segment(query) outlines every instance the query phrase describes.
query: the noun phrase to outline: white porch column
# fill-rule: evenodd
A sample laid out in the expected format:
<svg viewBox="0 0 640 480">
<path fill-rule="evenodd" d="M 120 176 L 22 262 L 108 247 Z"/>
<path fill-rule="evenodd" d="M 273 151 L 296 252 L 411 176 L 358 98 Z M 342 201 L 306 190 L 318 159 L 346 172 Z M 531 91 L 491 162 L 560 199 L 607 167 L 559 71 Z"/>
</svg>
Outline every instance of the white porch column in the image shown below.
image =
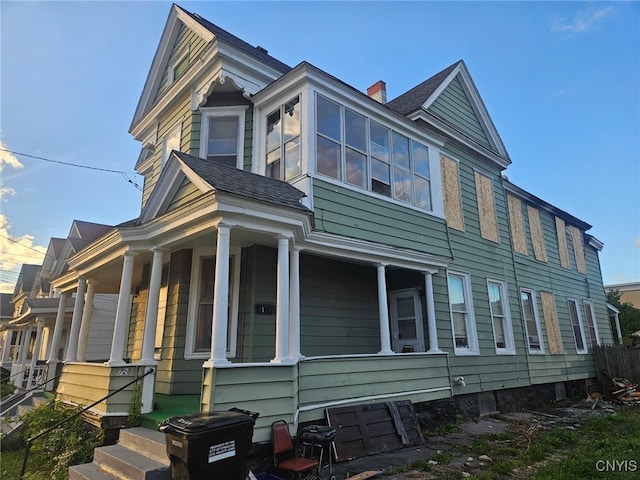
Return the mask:
<svg viewBox="0 0 640 480">
<path fill-rule="evenodd" d="M 84 277 L 80 276 L 78 279 L 78 284 L 75 301 L 70 331 L 69 334 L 68 345 L 66 354 L 65 363 L 77 361 L 77 356 L 78 344 L 81 320 L 84 306 L 84 298 L 86 287 L 86 281 Z"/>
<path fill-rule="evenodd" d="M 30 366 L 30 373 L 27 385 L 29 387 L 35 386 L 36 377 L 34 379 L 34 374 L 37 363 L 39 356 L 42 340 L 42 334 L 44 322 L 44 319 L 36 318 L 37 324 L 36 336 L 33 353 Z"/>
<path fill-rule="evenodd" d="M 23 327 L 19 327 L 16 331 L 16 339 L 14 345 L 13 354 L 13 358 L 11 364 L 11 382 L 16 386 L 21 386 L 22 382 L 18 375 L 22 368 L 20 362 L 22 351 L 22 344 L 25 332 Z"/>
<path fill-rule="evenodd" d="M 211 344 L 211 351 L 210 358 L 202 365 L 206 368 L 210 368 L 231 363 L 226 359 L 228 327 L 229 261 L 230 243 L 230 234 L 231 226 L 221 223 L 217 227 L 218 232 L 217 239 L 213 302 L 213 310 Z"/>
<path fill-rule="evenodd" d="M 292 360 L 296 361 L 302 357 L 300 350 L 300 286 L 299 263 L 300 247 L 293 247 L 290 258 L 290 309 L 289 313 L 290 317 L 289 348 L 289 355 Z"/>
<path fill-rule="evenodd" d="M 278 240 L 277 290 L 276 303 L 276 328 L 275 351 L 275 357 L 270 361 L 273 363 L 290 363 L 289 350 L 289 292 L 289 237 L 279 235 Z"/>
<path fill-rule="evenodd" d="M 427 313 L 427 323 L 429 342 L 429 348 L 428 353 L 440 353 L 441 351 L 438 345 L 438 339 L 436 323 L 435 306 L 433 288 L 433 281 L 432 276 L 437 272 L 428 270 L 430 271 L 422 272 L 425 277 L 425 297 Z"/>
<path fill-rule="evenodd" d="M 140 362 L 146 365 L 155 364 L 154 356 L 155 346 L 155 340 L 158 316 L 159 297 L 161 286 L 163 263 L 163 250 L 159 248 L 154 248 L 150 275 L 150 279 L 143 335 L 143 340 L 141 358 Z"/>
<path fill-rule="evenodd" d="M 27 369 L 27 360 L 30 342 L 33 329 L 33 325 L 31 323 L 26 330 L 23 326 L 23 331 L 21 339 L 20 351 L 19 360 L 19 364 L 17 372 L 21 372 L 17 377 L 18 382 L 17 386 L 21 386 L 28 387 L 29 383 L 29 378 L 25 385 L 24 378 L 24 374 Z"/>
<path fill-rule="evenodd" d="M 86 357 L 87 345 L 91 323 L 94 305 L 94 299 L 96 283 L 94 280 L 88 280 L 88 285 L 87 289 L 84 309 L 82 317 L 77 350 L 77 360 L 81 362 L 86 362 Z"/>
<path fill-rule="evenodd" d="M 156 330 L 157 330 L 159 298 L 161 286 L 163 265 L 163 255 L 164 251 L 160 248 L 154 248 L 150 275 L 149 288 L 146 310 L 143 334 L 143 340 L 140 364 L 147 366 L 155 366 L 157 363 L 154 358 Z M 142 381 L 141 412 L 146 413 L 153 411 L 153 404 L 155 385 L 155 372 L 146 376 Z"/>
<path fill-rule="evenodd" d="M 381 349 L 378 354 L 392 354 L 390 332 L 388 309 L 387 292 L 385 270 L 385 264 L 377 264 L 377 271 L 378 297 L 379 311 L 380 333 Z"/>
<path fill-rule="evenodd" d="M 3 346 L 3 350 L 1 362 L 0 366 L 8 365 L 9 361 L 9 356 L 12 343 L 15 330 L 11 329 L 7 329 L 5 337 Z"/>
<path fill-rule="evenodd" d="M 124 255 L 123 268 L 119 292 L 113 335 L 110 357 L 107 363 L 108 366 L 116 366 L 125 364 L 123 359 L 124 355 L 125 343 L 128 333 L 129 319 L 129 309 L 131 289 L 133 277 L 134 253 L 127 251 Z"/>
<path fill-rule="evenodd" d="M 52 337 L 49 349 L 49 356 L 47 362 L 47 382 L 45 389 L 49 390 L 53 390 L 53 382 L 50 381 L 55 377 L 58 363 L 60 359 L 58 357 L 58 348 L 61 338 L 64 325 L 66 308 L 66 303 L 69 296 L 68 292 L 62 292 L 60 295 L 56 319 Z"/>
</svg>

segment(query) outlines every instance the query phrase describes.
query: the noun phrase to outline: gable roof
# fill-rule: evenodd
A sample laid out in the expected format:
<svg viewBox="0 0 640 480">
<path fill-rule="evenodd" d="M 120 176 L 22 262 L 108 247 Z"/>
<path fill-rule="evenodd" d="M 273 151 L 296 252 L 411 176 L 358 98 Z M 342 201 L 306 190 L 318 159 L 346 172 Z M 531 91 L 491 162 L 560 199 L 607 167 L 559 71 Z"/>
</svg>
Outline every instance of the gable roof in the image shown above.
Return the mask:
<svg viewBox="0 0 640 480">
<path fill-rule="evenodd" d="M 406 116 L 420 109 L 426 101 L 452 72 L 462 60 L 460 60 L 433 76 L 387 103 L 387 106 L 393 109 L 399 113 Z"/>
<path fill-rule="evenodd" d="M 387 103 L 389 107 L 414 120 L 420 120 L 440 132 L 444 132 L 469 147 L 486 156 L 503 168 L 507 167 L 511 162 L 507 151 L 463 60 L 460 60 L 415 87 Z M 488 145 L 482 145 L 459 125 L 437 113 L 430 108 L 451 85 L 455 83 L 457 78 L 460 84 L 479 127 L 488 141 Z"/>
<path fill-rule="evenodd" d="M 34 284 L 41 268 L 41 265 L 27 264 L 23 264 L 20 271 L 18 280 L 16 283 L 14 291 L 14 296 L 18 295 L 22 293 L 28 296 L 34 286 Z"/>
<path fill-rule="evenodd" d="M 172 48 L 182 23 L 207 43 L 207 50 L 210 44 L 215 42 L 226 45 L 247 55 L 256 60 L 270 71 L 271 81 L 292 68 L 269 55 L 263 47 L 253 46 L 200 16 L 190 12 L 174 3 L 171 8 L 157 48 L 130 126 L 129 131 L 133 132 L 144 116 L 152 107 L 155 103 L 155 97 L 161 78 L 169 60 Z"/>
<path fill-rule="evenodd" d="M 280 207 L 290 208 L 307 213 L 312 213 L 301 201 L 306 194 L 288 183 L 236 168 L 196 157 L 185 153 L 173 150 L 138 220 L 139 225 L 162 213 L 170 201 L 181 181 L 180 177 L 188 179 L 192 183 L 203 193 L 210 191 L 224 193 Z"/>
<path fill-rule="evenodd" d="M 0 319 L 7 319 L 13 317 L 13 313 L 12 294 L 6 293 L 0 293 Z"/>
<path fill-rule="evenodd" d="M 292 69 L 291 67 L 268 54 L 267 50 L 259 46 L 254 46 L 227 31 L 212 23 L 208 20 L 177 5 L 176 7 L 183 11 L 210 32 L 220 41 L 228 44 L 236 48 L 279 71 L 285 73 Z"/>
<path fill-rule="evenodd" d="M 173 151 L 172 155 L 179 161 L 212 187 L 215 191 L 219 191 L 260 201 L 284 207 L 306 211 L 310 211 L 300 200 L 307 195 L 286 182 L 274 179 L 218 163 L 198 158 L 182 152 Z"/>
<path fill-rule="evenodd" d="M 96 223 L 77 220 L 73 220 L 68 238 L 81 238 L 87 240 L 94 240 L 105 234 L 113 228 L 113 226 Z"/>
</svg>

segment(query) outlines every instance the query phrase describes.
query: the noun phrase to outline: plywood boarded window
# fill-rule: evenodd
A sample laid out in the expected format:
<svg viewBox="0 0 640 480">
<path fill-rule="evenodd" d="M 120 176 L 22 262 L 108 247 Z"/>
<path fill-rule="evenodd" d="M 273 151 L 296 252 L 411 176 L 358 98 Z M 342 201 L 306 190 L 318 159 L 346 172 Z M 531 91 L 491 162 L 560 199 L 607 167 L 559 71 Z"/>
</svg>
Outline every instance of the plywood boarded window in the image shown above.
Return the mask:
<svg viewBox="0 0 640 480">
<path fill-rule="evenodd" d="M 526 242 L 522 211 L 522 203 L 520 199 L 510 194 L 507 194 L 507 199 L 511 232 L 514 251 L 524 255 L 528 255 L 528 250 Z"/>
<path fill-rule="evenodd" d="M 497 243 L 499 242 L 498 228 L 494 198 L 492 180 L 488 177 L 475 171 L 475 179 L 477 200 L 481 234 L 482 238 L 493 241 Z"/>
<path fill-rule="evenodd" d="M 463 217 L 458 166 L 457 162 L 445 156 L 440 155 L 441 168 L 441 172 L 443 187 L 443 196 L 445 217 L 449 227 L 462 231 L 464 231 L 464 222 Z"/>
<path fill-rule="evenodd" d="M 569 254 L 568 245 L 566 235 L 566 228 L 565 223 L 560 217 L 555 217 L 556 229 L 558 244 L 559 253 L 561 266 L 564 268 L 571 269 L 571 264 Z"/>
<path fill-rule="evenodd" d="M 561 336 L 559 328 L 557 314 L 554 300 L 553 293 L 549 292 L 540 292 L 542 304 L 544 321 L 548 340 L 550 354 L 559 354 L 563 353 L 563 349 Z"/>
<path fill-rule="evenodd" d="M 542 226 L 540 217 L 540 213 L 538 209 L 528 205 L 527 210 L 529 220 L 529 224 L 533 249 L 536 260 L 541 261 L 546 263 L 548 261 Z"/>
<path fill-rule="evenodd" d="M 587 273 L 586 269 L 585 254 L 584 256 L 583 237 L 582 233 L 576 226 L 570 226 L 574 255 L 576 262 L 576 266 L 579 273 L 585 274 Z"/>
</svg>

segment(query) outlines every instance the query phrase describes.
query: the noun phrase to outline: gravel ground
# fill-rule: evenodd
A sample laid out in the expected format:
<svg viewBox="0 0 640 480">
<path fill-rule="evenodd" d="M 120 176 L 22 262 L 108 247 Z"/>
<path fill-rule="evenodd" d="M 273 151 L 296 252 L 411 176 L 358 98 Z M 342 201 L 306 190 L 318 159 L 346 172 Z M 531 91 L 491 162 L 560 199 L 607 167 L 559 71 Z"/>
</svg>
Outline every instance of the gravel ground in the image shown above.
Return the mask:
<svg viewBox="0 0 640 480">
<path fill-rule="evenodd" d="M 368 456 L 334 464 L 333 471 L 337 480 L 343 480 L 365 471 L 378 471 L 387 472 L 395 468 L 404 467 L 416 461 L 425 460 L 439 452 L 448 452 L 455 448 L 471 442 L 475 437 L 507 431 L 508 426 L 516 424 L 551 426 L 564 426 L 571 428 L 578 426 L 582 419 L 588 416 L 603 414 L 612 411 L 613 406 L 604 402 L 592 409 L 592 404 L 581 401 L 565 406 L 556 405 L 541 412 L 529 411 L 483 416 L 477 422 L 471 421 L 463 423 L 459 431 L 450 434 L 427 437 L 425 443 L 417 447 L 410 447 L 386 453 Z M 478 456 L 472 457 L 456 457 L 445 467 L 449 470 L 458 468 L 460 472 L 467 471 L 474 474 L 479 473 L 487 462 L 492 461 Z M 436 467 L 432 473 L 420 471 L 408 471 L 386 475 L 382 474 L 374 478 L 383 478 L 387 480 L 407 480 L 438 479 Z M 323 469 L 324 479 L 329 479 L 328 468 Z"/>
</svg>

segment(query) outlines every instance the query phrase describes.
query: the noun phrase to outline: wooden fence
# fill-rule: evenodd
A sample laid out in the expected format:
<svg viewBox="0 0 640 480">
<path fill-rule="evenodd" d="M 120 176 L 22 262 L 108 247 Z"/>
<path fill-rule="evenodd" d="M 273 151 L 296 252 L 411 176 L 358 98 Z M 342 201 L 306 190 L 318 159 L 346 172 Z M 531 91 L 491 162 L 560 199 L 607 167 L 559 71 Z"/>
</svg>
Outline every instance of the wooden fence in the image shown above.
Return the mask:
<svg viewBox="0 0 640 480">
<path fill-rule="evenodd" d="M 594 348 L 594 356 L 598 380 L 605 386 L 605 391 L 609 391 L 612 386 L 612 380 L 608 377 L 627 379 L 635 383 L 640 383 L 640 348 L 636 348 L 623 345 L 607 345 L 605 346 L 599 346 Z"/>
</svg>

